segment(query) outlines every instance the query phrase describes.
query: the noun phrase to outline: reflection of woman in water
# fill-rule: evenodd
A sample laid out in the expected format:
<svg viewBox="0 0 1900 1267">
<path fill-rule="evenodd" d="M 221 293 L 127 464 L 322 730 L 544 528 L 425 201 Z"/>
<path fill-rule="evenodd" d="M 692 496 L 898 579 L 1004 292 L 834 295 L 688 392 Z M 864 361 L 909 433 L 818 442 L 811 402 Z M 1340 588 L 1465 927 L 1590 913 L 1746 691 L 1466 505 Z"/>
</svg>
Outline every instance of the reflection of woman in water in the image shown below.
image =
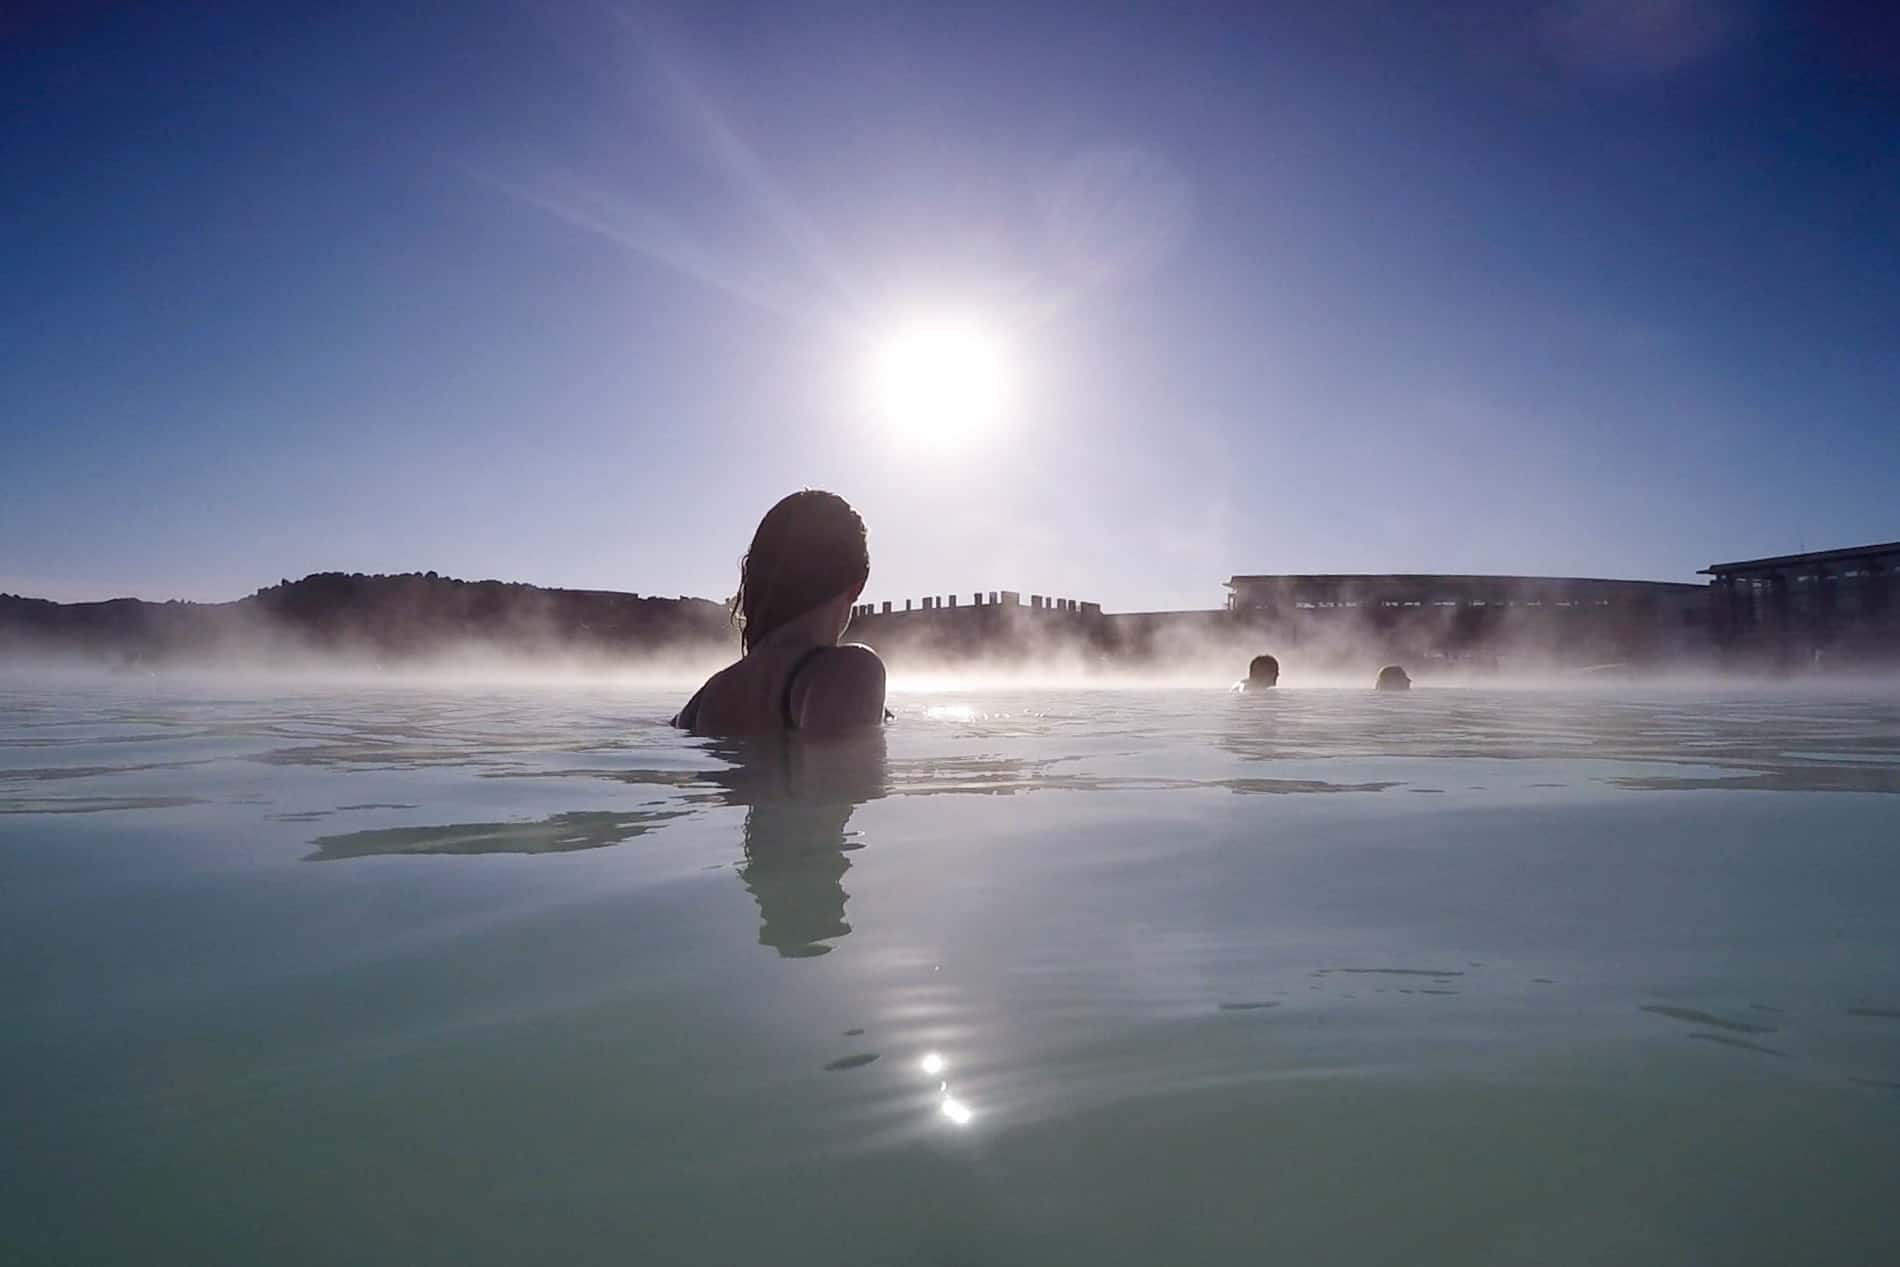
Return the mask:
<svg viewBox="0 0 1900 1267">
<path fill-rule="evenodd" d="M 857 805 L 885 794 L 885 747 L 881 728 L 833 743 L 813 745 L 772 737 L 722 743 L 712 751 L 736 764 L 711 776 L 729 802 L 747 807 L 743 830 L 746 861 L 738 873 L 760 909 L 759 944 L 773 947 L 785 958 L 826 954 L 831 947 L 823 943 L 848 934 L 842 878 L 850 865 L 845 853 L 861 846 L 846 828 Z"/>
<path fill-rule="evenodd" d="M 838 644 L 868 577 L 868 550 L 864 522 L 843 499 L 829 492 L 806 490 L 784 497 L 764 517 L 741 564 L 741 582 L 735 618 L 741 623 L 743 658 L 708 679 L 673 722 L 698 734 L 736 736 L 795 731 L 814 736 L 840 735 L 884 721 L 885 669 L 870 647 Z"/>
</svg>

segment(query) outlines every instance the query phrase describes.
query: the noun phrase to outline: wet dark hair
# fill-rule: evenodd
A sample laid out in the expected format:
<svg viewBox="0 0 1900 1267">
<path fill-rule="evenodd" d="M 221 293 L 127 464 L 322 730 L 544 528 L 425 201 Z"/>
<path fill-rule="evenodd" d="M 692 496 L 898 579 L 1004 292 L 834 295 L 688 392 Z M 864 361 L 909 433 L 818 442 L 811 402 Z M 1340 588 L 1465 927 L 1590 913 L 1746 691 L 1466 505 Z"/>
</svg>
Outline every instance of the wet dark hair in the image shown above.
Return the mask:
<svg viewBox="0 0 1900 1267">
<path fill-rule="evenodd" d="M 746 653 L 776 629 L 827 601 L 860 588 L 868 576 L 869 562 L 866 529 L 860 516 L 843 498 L 827 491 L 807 489 L 782 498 L 764 516 L 740 565 L 741 577 L 734 613 Z"/>
<path fill-rule="evenodd" d="M 1272 679 L 1277 681 L 1280 669 L 1277 659 L 1268 653 L 1253 658 L 1249 665 L 1248 677 L 1250 682 L 1264 679 Z"/>
</svg>

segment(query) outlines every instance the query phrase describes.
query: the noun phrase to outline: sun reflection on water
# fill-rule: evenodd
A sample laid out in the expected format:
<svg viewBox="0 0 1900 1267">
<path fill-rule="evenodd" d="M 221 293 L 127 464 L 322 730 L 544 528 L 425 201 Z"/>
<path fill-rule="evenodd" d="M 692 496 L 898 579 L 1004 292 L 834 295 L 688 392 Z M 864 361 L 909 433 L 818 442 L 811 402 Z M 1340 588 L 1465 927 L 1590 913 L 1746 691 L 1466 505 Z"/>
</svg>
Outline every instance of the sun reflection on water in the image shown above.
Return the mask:
<svg viewBox="0 0 1900 1267">
<path fill-rule="evenodd" d="M 975 1114 L 968 1104 L 952 1093 L 947 1081 L 940 1080 L 937 1085 L 938 1107 L 941 1115 L 957 1126 L 968 1126 Z M 919 1062 L 920 1070 L 928 1076 L 935 1077 L 946 1070 L 948 1062 L 941 1052 L 931 1051 L 923 1055 Z"/>
</svg>

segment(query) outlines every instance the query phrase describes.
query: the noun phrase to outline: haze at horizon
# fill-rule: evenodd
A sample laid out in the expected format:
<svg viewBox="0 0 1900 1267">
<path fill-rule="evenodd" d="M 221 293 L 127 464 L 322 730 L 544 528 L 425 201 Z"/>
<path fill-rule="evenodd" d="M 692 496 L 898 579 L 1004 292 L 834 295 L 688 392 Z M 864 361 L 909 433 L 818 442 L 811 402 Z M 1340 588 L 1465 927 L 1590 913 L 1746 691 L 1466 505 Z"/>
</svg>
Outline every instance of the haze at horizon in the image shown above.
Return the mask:
<svg viewBox="0 0 1900 1267">
<path fill-rule="evenodd" d="M 873 539 L 872 599 L 1005 588 L 1070 595 L 1122 609 L 1215 606 L 1231 572 L 1443 570 L 1686 579 L 1711 560 L 1900 538 L 1900 357 L 1899 43 L 1853 11 L 1671 0 L 1631 7 L 1603 2 L 1419 10 L 1411 4 L 1169 12 L 1087 6 L 539 6 L 489 3 L 180 19 L 153 6 L 97 6 L 0 24 L 4 95 L 0 376 L 0 590 L 56 598 L 232 598 L 306 571 L 404 571 L 721 598 L 759 514 L 792 487 L 836 488 L 863 511 Z M 882 416 L 868 389 L 879 346 L 916 321 L 977 321 L 1004 349 L 1009 391 L 996 424 L 941 452 Z"/>
</svg>

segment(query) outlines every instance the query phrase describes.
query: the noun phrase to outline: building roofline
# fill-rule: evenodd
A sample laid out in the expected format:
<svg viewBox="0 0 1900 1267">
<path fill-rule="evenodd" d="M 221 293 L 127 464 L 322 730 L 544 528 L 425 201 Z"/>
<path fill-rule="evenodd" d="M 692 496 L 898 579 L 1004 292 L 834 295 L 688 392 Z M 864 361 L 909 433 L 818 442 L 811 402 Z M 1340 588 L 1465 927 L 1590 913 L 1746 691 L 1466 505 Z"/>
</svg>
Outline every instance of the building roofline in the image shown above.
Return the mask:
<svg viewBox="0 0 1900 1267">
<path fill-rule="evenodd" d="M 1776 567 L 1805 562 L 1817 563 L 1875 553 L 1900 552 L 1900 541 L 1813 552 L 1807 552 L 1712 564 L 1700 571 L 1699 575 L 1715 575 L 1724 572 Z"/>
<path fill-rule="evenodd" d="M 1233 589 L 1238 583 L 1271 581 L 1352 582 L 1388 581 L 1423 583 L 1465 583 L 1504 582 L 1509 583 L 1623 585 L 1701 590 L 1707 586 L 1696 582 L 1663 581 L 1638 579 L 1500 574 L 1347 573 L 1343 574 L 1257 574 L 1235 575 L 1222 584 Z"/>
</svg>

